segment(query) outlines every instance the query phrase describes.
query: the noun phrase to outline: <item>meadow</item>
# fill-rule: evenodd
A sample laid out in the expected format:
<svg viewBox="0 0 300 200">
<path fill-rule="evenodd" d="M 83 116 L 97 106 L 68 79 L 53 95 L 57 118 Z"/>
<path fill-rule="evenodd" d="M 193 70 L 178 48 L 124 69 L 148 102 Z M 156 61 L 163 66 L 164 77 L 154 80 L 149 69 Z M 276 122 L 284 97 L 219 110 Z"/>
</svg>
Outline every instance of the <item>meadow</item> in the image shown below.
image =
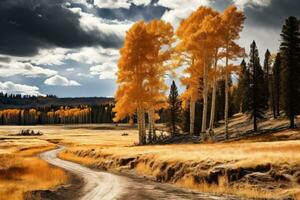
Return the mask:
<svg viewBox="0 0 300 200">
<path fill-rule="evenodd" d="M 148 145 L 142 146 L 136 145 L 138 134 L 135 128 L 125 125 L 114 126 L 116 125 L 102 124 L 104 125 L 84 125 L 38 126 L 27 127 L 13 126 L 0 126 L 0 136 L 6 144 L 0 147 L 2 154 L 9 155 L 14 151 L 14 156 L 19 155 L 23 159 L 39 160 L 31 154 L 45 149 L 36 148 L 29 150 L 21 151 L 19 149 L 36 146 L 48 146 L 45 148 L 53 148 L 53 143 L 66 145 L 68 149 L 60 154 L 61 158 L 73 161 L 94 168 L 116 172 L 135 174 L 155 181 L 171 183 L 181 187 L 207 192 L 223 194 L 234 194 L 240 196 L 254 198 L 283 198 L 290 197 L 299 200 L 300 188 L 300 142 L 296 137 L 300 131 L 282 130 L 267 136 L 257 136 L 237 141 L 200 144 L 182 144 Z M 37 137 L 10 139 L 9 134 L 16 133 L 24 128 L 28 128 L 41 131 L 44 135 Z M 64 175 L 60 174 L 62 178 L 54 181 L 45 179 L 43 186 L 31 184 L 32 188 L 28 188 L 24 190 L 52 187 L 65 181 Z M 49 169 L 44 164 L 37 164 L 39 169 L 51 170 L 55 173 L 62 173 L 53 167 Z M 262 123 L 263 126 L 273 126 L 284 123 L 279 120 L 270 125 Z M 28 165 L 23 162 L 28 168 L 36 166 L 32 163 Z M 125 132 L 128 136 L 122 136 Z M 17 165 L 13 162 L 12 166 Z"/>
<path fill-rule="evenodd" d="M 10 137 L 10 139 L 1 139 L 0 144 L 0 200 L 21 200 L 25 198 L 31 199 L 31 191 L 50 189 L 54 189 L 58 186 L 67 182 L 68 180 L 68 175 L 61 169 L 51 166 L 46 162 L 37 157 L 38 153 L 55 148 L 55 145 L 46 141 L 33 138 L 16 138 Z M 2 130 L 1 135 L 6 135 L 5 131 Z"/>
</svg>

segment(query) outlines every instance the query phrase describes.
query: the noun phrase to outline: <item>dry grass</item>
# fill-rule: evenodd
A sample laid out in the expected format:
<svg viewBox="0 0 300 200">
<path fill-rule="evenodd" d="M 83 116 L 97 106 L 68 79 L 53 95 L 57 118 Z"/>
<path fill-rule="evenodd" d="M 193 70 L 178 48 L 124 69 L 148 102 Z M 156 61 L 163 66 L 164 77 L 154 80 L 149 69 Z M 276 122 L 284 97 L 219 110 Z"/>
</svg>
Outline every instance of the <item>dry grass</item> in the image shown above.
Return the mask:
<svg viewBox="0 0 300 200">
<path fill-rule="evenodd" d="M 195 184 L 195 183 L 192 177 L 186 177 L 175 184 L 181 187 L 189 188 L 209 193 L 220 194 L 233 194 L 239 196 L 251 198 L 255 198 L 262 199 L 260 198 L 267 199 L 271 199 L 275 197 L 280 197 L 282 192 L 275 191 L 277 192 L 271 191 L 267 191 L 257 188 L 253 188 L 253 186 L 245 184 L 241 185 L 234 185 L 228 186 L 225 180 L 218 185 L 212 184 L 205 184 L 203 183 L 199 184 Z"/>
<path fill-rule="evenodd" d="M 104 148 L 100 146 L 84 146 L 70 147 L 69 149 L 72 151 L 88 150 L 95 149 L 94 154 L 100 154 L 107 155 L 111 154 L 117 157 L 134 157 L 142 154 L 144 158 L 149 157 L 152 159 L 171 162 L 183 161 L 187 162 L 192 161 L 209 161 L 230 162 L 237 166 L 241 166 L 244 163 L 248 165 L 255 164 L 253 165 L 271 163 L 283 163 L 296 164 L 300 162 L 300 141 L 281 141 L 279 142 L 261 142 L 239 143 L 205 144 L 191 144 L 169 145 L 138 146 L 126 147 L 127 146 L 115 147 L 106 147 Z"/>
<path fill-rule="evenodd" d="M 136 129 L 130 129 L 125 125 L 117 127 L 105 124 L 100 125 L 68 125 L 64 126 L 60 125 L 38 126 L 0 126 L 0 138 L 20 138 L 24 141 L 23 139 L 30 138 L 30 141 L 37 141 L 38 143 L 44 140 L 51 140 L 60 141 L 61 143 L 69 146 L 78 145 L 84 146 L 85 145 L 93 145 L 106 147 L 115 146 L 128 146 L 133 144 L 137 142 L 137 133 Z M 23 129 L 31 129 L 36 131 L 40 131 L 45 135 L 36 137 L 37 136 L 29 136 L 25 137 L 19 136 L 7 136 L 10 134 L 15 134 L 21 131 Z M 121 134 L 125 132 L 130 134 L 129 136 L 121 137 Z M 123 130 L 117 130 L 119 129 L 125 129 Z M 10 146 L 14 144 L 9 144 Z"/>
<path fill-rule="evenodd" d="M 44 141 L 36 141 L 38 140 L 29 141 L 27 138 L 26 141 L 18 140 L 14 140 L 12 139 L 7 141 L 6 140 L 2 142 L 0 147 L 5 149 L 5 154 L 0 153 L 0 200 L 23 200 L 24 193 L 35 190 L 40 190 L 49 189 L 57 186 L 66 182 L 68 178 L 64 171 L 58 168 L 53 167 L 49 165 L 44 161 L 35 156 L 36 154 L 53 148 L 55 146 Z"/>
<path fill-rule="evenodd" d="M 296 193 L 294 197 L 295 199 L 296 200 L 300 200 L 300 191 L 297 195 Z"/>
<path fill-rule="evenodd" d="M 56 140 L 69 146 L 68 151 L 61 154 L 62 158 L 70 160 L 93 167 L 106 167 L 107 161 L 116 161 L 108 168 L 114 170 L 124 170 L 124 166 L 120 166 L 116 163 L 121 159 L 134 157 L 139 159 L 134 169 L 136 173 L 145 176 L 155 179 L 161 172 L 160 168 L 165 162 L 169 166 L 177 166 L 179 162 L 188 165 L 192 171 L 191 165 L 195 164 L 208 165 L 208 172 L 214 167 L 221 166 L 227 169 L 247 168 L 270 164 L 274 167 L 292 169 L 300 165 L 300 140 L 282 141 L 270 141 L 259 138 L 248 140 L 228 143 L 208 144 L 191 144 L 169 145 L 135 146 L 131 146 L 137 141 L 137 130 L 107 130 L 100 126 L 93 125 L 89 128 L 87 124 L 85 127 L 67 126 L 37 126 L 28 128 L 41 131 L 45 134 L 38 138 L 43 139 Z M 264 190 L 252 184 L 248 183 L 229 184 L 224 180 L 220 179 L 218 185 L 214 184 L 196 183 L 191 173 L 186 176 L 173 182 L 180 186 L 208 192 L 219 193 L 237 194 L 241 196 L 267 198 L 288 195 L 294 195 L 296 199 L 300 199 L 300 192 L 299 185 L 294 182 L 286 188 L 277 188 L 273 190 Z M 275 134 L 292 136 L 298 134 L 300 131 L 288 131 L 286 130 Z M 24 127 L 9 127 L 11 133 L 16 133 Z M 5 137 L 7 127 L 0 127 L 0 136 Z M 269 122 L 265 122 L 260 125 L 267 127 L 274 126 Z M 130 134 L 126 137 L 120 137 L 125 132 Z M 239 123 L 236 119 L 232 123 Z M 280 124 L 282 120 L 280 120 L 275 123 Z M 197 168 L 194 172 L 200 172 Z M 6 150 L 0 146 L 0 149 Z"/>
<path fill-rule="evenodd" d="M 278 188 L 273 190 L 261 189 L 257 186 L 246 183 L 230 184 L 225 181 L 219 180 L 219 184 L 195 183 L 194 179 L 194 175 L 198 173 L 197 168 L 192 168 L 193 164 L 202 166 L 209 165 L 207 171 L 211 171 L 215 167 L 221 166 L 227 169 L 233 169 L 255 167 L 259 165 L 265 165 L 270 164 L 275 167 L 279 167 L 283 166 L 292 169 L 300 163 L 300 141 L 282 141 L 284 142 L 261 143 L 255 142 L 238 144 L 240 143 L 184 145 L 143 146 L 131 147 L 114 147 L 106 148 L 91 146 L 93 147 L 71 147 L 68 151 L 61 154 L 62 158 L 90 166 L 104 168 L 108 168 L 112 170 L 124 170 L 124 166 L 119 166 L 118 163 L 120 159 L 133 157 L 134 158 L 140 157 L 134 169 L 135 173 L 156 180 L 163 173 L 168 173 L 161 171 L 162 167 L 166 162 L 168 167 L 176 168 L 182 163 L 186 164 L 186 172 L 191 171 L 190 175 L 186 176 L 174 182 L 181 187 L 192 188 L 200 191 L 224 194 L 233 194 L 253 198 L 271 198 L 281 196 L 293 195 L 300 191 L 299 185 L 295 183 L 295 185 L 285 189 Z M 107 161 L 113 161 L 112 165 L 106 166 Z"/>
</svg>

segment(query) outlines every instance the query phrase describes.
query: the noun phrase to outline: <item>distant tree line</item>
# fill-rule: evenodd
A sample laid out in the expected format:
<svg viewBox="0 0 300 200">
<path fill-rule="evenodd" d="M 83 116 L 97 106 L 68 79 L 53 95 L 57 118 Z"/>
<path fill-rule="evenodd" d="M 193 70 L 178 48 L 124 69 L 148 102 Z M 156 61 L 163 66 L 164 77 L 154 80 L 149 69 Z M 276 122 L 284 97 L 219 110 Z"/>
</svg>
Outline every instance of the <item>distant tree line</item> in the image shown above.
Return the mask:
<svg viewBox="0 0 300 200">
<path fill-rule="evenodd" d="M 17 94 L 11 94 L 3 93 L 4 92 L 0 93 L 0 109 L 17 108 L 34 108 L 45 107 L 70 106 L 72 107 L 84 105 L 88 106 L 114 103 L 114 102 L 113 98 L 101 97 L 77 97 L 71 98 L 63 97 L 65 98 L 60 98 L 54 95 L 38 96 L 25 95 Z"/>
<path fill-rule="evenodd" d="M 26 125 L 49 124 L 74 124 L 97 123 L 113 123 L 113 118 L 115 114 L 112 110 L 115 104 L 102 104 L 104 105 L 82 106 L 75 107 L 65 106 L 56 106 L 36 108 L 20 109 L 6 109 L 0 110 L 0 125 Z M 162 110 L 159 112 L 161 117 L 160 122 L 165 122 L 164 119 L 165 111 Z M 129 123 L 130 119 L 129 116 L 123 120 L 119 123 Z M 137 117 L 133 116 L 133 122 L 136 122 L 136 118 Z"/>
<path fill-rule="evenodd" d="M 90 123 L 111 123 L 113 115 L 112 110 L 112 105 L 108 104 L 103 105 L 99 105 L 90 107 L 86 106 L 72 107 L 46 107 L 40 108 L 18 109 L 8 109 L 0 110 L 0 125 L 25 125 L 48 124 L 67 124 Z"/>
<path fill-rule="evenodd" d="M 38 99 L 49 98 L 58 98 L 54 95 L 41 96 L 27 95 L 15 94 L 11 94 L 0 92 L 0 104 L 5 105 L 9 104 L 12 105 L 18 105 L 21 100 L 23 104 L 29 104 L 38 100 Z"/>
</svg>

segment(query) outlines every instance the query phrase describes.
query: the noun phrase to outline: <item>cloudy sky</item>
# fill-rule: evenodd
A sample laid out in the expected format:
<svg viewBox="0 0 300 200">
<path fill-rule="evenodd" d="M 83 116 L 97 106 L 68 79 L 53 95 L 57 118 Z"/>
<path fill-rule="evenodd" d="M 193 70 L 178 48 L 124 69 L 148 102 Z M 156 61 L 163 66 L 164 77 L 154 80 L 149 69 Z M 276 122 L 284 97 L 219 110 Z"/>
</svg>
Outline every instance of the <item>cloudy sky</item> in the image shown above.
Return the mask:
<svg viewBox="0 0 300 200">
<path fill-rule="evenodd" d="M 62 97 L 87 96 L 113 96 L 116 87 L 115 80 L 116 64 L 119 56 L 118 49 L 122 46 L 126 30 L 136 21 L 141 20 L 162 19 L 171 23 L 176 28 L 182 19 L 186 17 L 201 5 L 210 6 L 220 11 L 233 3 L 245 12 L 247 19 L 239 43 L 248 50 L 251 40 L 256 40 L 261 56 L 268 49 L 274 53 L 278 50 L 281 28 L 285 18 L 291 15 L 300 17 L 300 1 L 296 0 L 0 0 L 0 91 L 10 93 L 16 93 L 36 95 L 47 94 L 52 94 Z"/>
</svg>

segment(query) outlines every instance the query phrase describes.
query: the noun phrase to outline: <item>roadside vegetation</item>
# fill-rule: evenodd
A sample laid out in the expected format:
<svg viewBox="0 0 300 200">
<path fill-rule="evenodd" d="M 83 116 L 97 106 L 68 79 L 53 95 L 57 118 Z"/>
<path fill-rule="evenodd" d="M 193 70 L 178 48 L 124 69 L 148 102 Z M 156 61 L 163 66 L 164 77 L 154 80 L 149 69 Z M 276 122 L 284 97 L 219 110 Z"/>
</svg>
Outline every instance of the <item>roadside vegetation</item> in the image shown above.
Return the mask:
<svg viewBox="0 0 300 200">
<path fill-rule="evenodd" d="M 0 152 L 0 200 L 16 200 L 31 199 L 31 191 L 40 190 L 52 189 L 67 182 L 68 177 L 63 170 L 51 166 L 47 163 L 37 157 L 38 153 L 55 148 L 55 145 L 42 141 L 34 139 L 30 140 L 21 139 L 13 139 L 3 140 L 0 144 L 1 151 Z"/>
</svg>

